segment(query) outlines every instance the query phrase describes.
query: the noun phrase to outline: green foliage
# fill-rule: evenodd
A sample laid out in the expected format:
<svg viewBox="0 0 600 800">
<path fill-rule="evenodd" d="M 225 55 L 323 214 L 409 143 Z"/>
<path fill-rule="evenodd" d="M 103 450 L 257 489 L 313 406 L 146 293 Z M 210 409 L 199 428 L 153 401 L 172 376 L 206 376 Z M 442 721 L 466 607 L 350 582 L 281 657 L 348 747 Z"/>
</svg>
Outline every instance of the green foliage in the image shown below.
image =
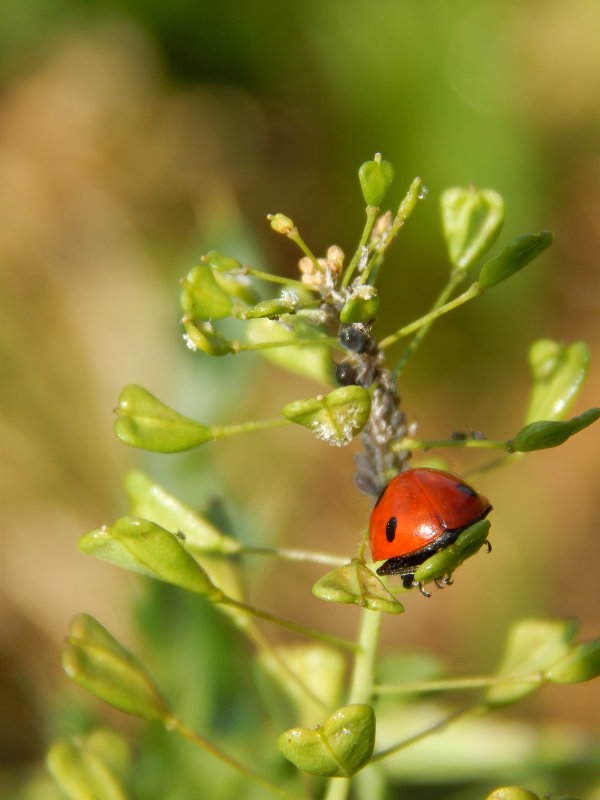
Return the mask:
<svg viewBox="0 0 600 800">
<path fill-rule="evenodd" d="M 600 673 L 599 639 L 576 644 L 576 623 L 530 618 L 516 622 L 508 635 L 504 656 L 494 675 L 474 678 L 428 678 L 391 684 L 377 684 L 377 650 L 383 613 L 396 617 L 405 610 L 396 595 L 434 583 L 441 587 L 488 542 L 490 522 L 483 519 L 463 529 L 449 546 L 412 551 L 413 565 L 402 576 L 402 588 L 379 578 L 366 551 L 367 532 L 357 524 L 355 549 L 340 555 L 249 544 L 136 469 L 125 478 L 130 514 L 86 534 L 78 545 L 86 553 L 197 596 L 203 615 L 215 607 L 256 652 L 256 680 L 266 704 L 276 709 L 268 721 L 254 713 L 247 732 L 252 769 L 226 754 L 210 737 L 219 733 L 217 721 L 201 720 L 211 731 L 209 739 L 195 732 L 170 709 L 142 661 L 133 656 L 93 618 L 82 614 L 73 621 L 62 659 L 67 674 L 93 694 L 129 714 L 153 720 L 202 749 L 204 757 L 221 762 L 243 785 L 284 797 L 299 797 L 299 787 L 326 800 L 345 800 L 354 775 L 369 767 L 354 783 L 359 799 L 369 797 L 369 780 L 393 781 L 403 752 L 466 717 L 517 702 L 549 682 L 567 684 L 591 680 Z M 313 255 L 292 219 L 281 213 L 268 216 L 272 230 L 286 237 L 301 253 L 298 278 L 275 276 L 219 251 L 208 251 L 182 281 L 181 303 L 186 344 L 203 358 L 257 351 L 274 365 L 327 386 L 327 391 L 285 403 L 277 417 L 228 425 L 204 425 L 177 413 L 140 386 L 126 386 L 119 399 L 115 432 L 123 442 L 147 450 L 174 454 L 228 436 L 295 424 L 307 428 L 318 440 L 337 446 L 360 441 L 355 485 L 375 497 L 408 462 L 412 451 L 436 446 L 504 450 L 504 458 L 482 465 L 484 471 L 530 451 L 556 447 L 599 419 L 599 408 L 565 419 L 589 371 L 589 352 L 583 343 L 564 345 L 545 339 L 534 343 L 530 351 L 533 385 L 524 427 L 509 441 L 468 435 L 419 442 L 411 431 L 399 399 L 398 379 L 435 321 L 516 274 L 552 244 L 551 232 L 518 236 L 482 265 L 477 282 L 461 291 L 468 269 L 485 257 L 501 232 L 505 201 L 494 190 L 456 187 L 442 193 L 442 225 L 450 261 L 449 279 L 429 312 L 378 340 L 372 324 L 387 298 L 375 287 L 390 246 L 427 192 L 420 178 L 415 179 L 394 212 L 377 213 L 392 183 L 394 168 L 378 154 L 359 168 L 359 183 L 365 202 L 365 222 L 355 250 L 347 263 L 340 247 L 332 245 L 323 259 Z M 313 596 L 328 603 L 360 607 L 360 631 L 353 641 L 278 615 L 248 603 L 241 576 L 250 559 L 262 556 L 316 563 L 329 569 L 312 584 Z M 57 742 L 48 755 L 51 770 L 70 797 L 81 791 L 118 799 L 120 771 L 86 742 Z M 459 690 L 483 690 L 481 698 L 470 706 L 445 710 L 423 699 L 427 694 Z M 281 754 L 301 772 L 330 779 L 313 790 L 294 778 L 294 792 L 279 778 L 283 763 L 273 761 L 276 740 Z M 273 623 L 318 643 L 274 645 L 255 620 Z M 441 747 L 436 736 L 435 770 L 474 769 Z M 536 796 L 524 789 L 507 785 L 488 796 L 517 800 Z M 411 340 L 395 365 L 386 365 L 387 348 L 408 336 Z M 422 723 L 417 732 L 397 730 L 410 718 Z M 393 693 L 406 696 L 405 704 L 390 701 Z M 482 728 L 473 725 L 472 736 L 486 738 Z M 201 698 L 208 687 L 199 679 L 197 691 Z M 432 757 L 418 775 L 430 775 Z M 246 665 L 248 654 L 240 649 L 236 656 Z M 341 652 L 352 654 L 348 666 Z M 343 683 L 349 665 L 350 684 Z"/>
</svg>

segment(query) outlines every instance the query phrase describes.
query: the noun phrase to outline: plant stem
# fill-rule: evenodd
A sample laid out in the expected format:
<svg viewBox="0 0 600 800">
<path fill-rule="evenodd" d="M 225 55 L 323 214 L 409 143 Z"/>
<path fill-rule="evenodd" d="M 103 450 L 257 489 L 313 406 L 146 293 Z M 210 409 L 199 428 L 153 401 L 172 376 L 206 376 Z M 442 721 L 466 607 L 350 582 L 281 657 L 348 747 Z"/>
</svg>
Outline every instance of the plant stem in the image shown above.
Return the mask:
<svg viewBox="0 0 600 800">
<path fill-rule="evenodd" d="M 411 437 L 407 437 L 402 440 L 392 444 L 392 450 L 428 450 L 443 447 L 461 447 L 485 449 L 492 449 L 507 450 L 507 441 L 483 439 L 466 439 L 462 440 L 458 439 L 422 440 L 412 439 Z"/>
<path fill-rule="evenodd" d="M 371 759 L 371 763 L 381 760 L 433 734 L 442 730 L 447 726 L 452 723 L 467 716 L 478 714 L 486 709 L 480 705 L 474 707 L 470 706 L 453 712 L 444 718 L 420 732 L 386 749 L 374 754 Z"/>
<path fill-rule="evenodd" d="M 375 661 L 381 626 L 382 612 L 363 609 L 358 640 L 361 650 L 355 655 L 353 675 L 348 700 L 348 704 L 359 703 L 370 703 L 373 691 Z M 328 782 L 327 790 L 324 796 L 324 800 L 345 800 L 350 789 L 351 779 L 345 778 L 335 778 Z"/>
<path fill-rule="evenodd" d="M 305 255 L 309 257 L 314 265 L 318 272 L 322 272 L 322 267 L 316 257 L 308 247 L 300 235 L 297 228 L 295 227 L 286 236 L 297 245 Z"/>
<path fill-rule="evenodd" d="M 299 280 L 294 279 L 272 274 L 248 266 L 244 266 L 242 274 L 249 274 L 258 279 L 287 286 L 293 288 L 316 292 L 320 291 L 318 287 L 313 285 L 307 284 Z M 235 272 L 231 274 L 236 274 Z"/>
<path fill-rule="evenodd" d="M 433 316 L 423 325 L 419 329 L 400 359 L 393 372 L 393 376 L 396 380 L 403 370 L 411 356 L 412 356 L 428 332 L 436 316 Z M 430 313 L 435 312 L 443 306 L 463 279 L 465 273 L 461 270 L 457 270 L 452 273 L 446 286 L 439 295 L 432 308 Z"/>
<path fill-rule="evenodd" d="M 232 607 L 258 618 L 267 621 L 308 637 L 324 641 L 338 648 L 351 651 L 358 654 L 361 650 L 361 644 L 342 639 L 277 616 L 227 596 L 225 596 L 218 601 L 220 604 Z"/>
<path fill-rule="evenodd" d="M 373 253 L 365 269 L 367 276 L 364 282 L 376 271 L 381 264 L 387 250 L 391 245 L 395 239 L 399 231 L 404 225 L 413 212 L 419 199 L 423 197 L 424 189 L 421 177 L 416 177 L 413 181 L 401 203 L 397 213 L 387 234 L 379 241 L 374 244 L 373 249 Z"/>
<path fill-rule="evenodd" d="M 514 683 L 530 683 L 534 684 L 541 683 L 543 679 L 541 673 L 536 673 L 526 676 L 511 677 L 491 676 L 474 676 L 462 678 L 442 679 L 435 681 L 418 681 L 401 684 L 383 684 L 374 686 L 375 695 L 394 694 L 420 694 L 434 692 L 484 688 L 490 686 Z"/>
<path fill-rule="evenodd" d="M 280 557 L 285 560 L 314 563 L 337 567 L 346 565 L 349 561 L 348 557 L 332 555 L 320 552 L 299 550 L 284 548 L 274 548 L 247 546 L 242 545 L 236 554 Z"/>
<path fill-rule="evenodd" d="M 229 436 L 236 435 L 242 433 L 251 432 L 280 427 L 288 423 L 288 420 L 282 417 L 265 420 L 253 421 L 225 426 L 212 426 L 211 431 L 214 439 L 220 439 Z"/>
<path fill-rule="evenodd" d="M 344 274 L 342 282 L 342 287 L 348 286 L 354 271 L 362 256 L 363 251 L 374 224 L 376 218 L 379 211 L 378 207 L 367 206 L 366 211 L 366 219 L 359 243 L 356 249 L 352 259 Z M 366 281 L 361 280 L 362 284 Z"/>
<path fill-rule="evenodd" d="M 413 333 L 426 325 L 430 325 L 433 321 L 483 293 L 483 290 L 476 281 L 473 285 L 463 293 L 453 300 L 441 306 L 435 308 L 427 314 L 400 329 L 395 333 L 384 338 L 378 345 L 380 349 L 385 349 L 394 344 L 401 338 Z"/>
<path fill-rule="evenodd" d="M 287 800 L 298 800 L 297 796 L 292 794 L 286 790 L 238 761 L 227 754 L 211 742 L 200 735 L 189 729 L 179 719 L 173 719 L 169 728 L 183 736 L 209 753 L 245 777 L 272 793 Z"/>
<path fill-rule="evenodd" d="M 286 347 L 295 346 L 299 347 L 320 346 L 330 346 L 342 349 L 338 340 L 336 337 L 321 336 L 321 337 L 304 338 L 281 340 L 250 343 L 251 342 L 241 342 L 237 340 L 232 340 L 233 352 L 260 350 L 272 348 Z"/>
</svg>

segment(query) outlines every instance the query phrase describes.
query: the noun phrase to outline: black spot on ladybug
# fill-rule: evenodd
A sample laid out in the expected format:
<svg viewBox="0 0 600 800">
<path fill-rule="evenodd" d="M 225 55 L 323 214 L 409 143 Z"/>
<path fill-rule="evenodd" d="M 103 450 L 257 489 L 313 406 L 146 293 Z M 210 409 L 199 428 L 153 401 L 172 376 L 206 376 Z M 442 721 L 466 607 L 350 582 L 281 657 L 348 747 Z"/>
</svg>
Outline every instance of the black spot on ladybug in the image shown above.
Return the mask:
<svg viewBox="0 0 600 800">
<path fill-rule="evenodd" d="M 477 492 L 467 485 L 462 483 L 456 483 L 456 488 L 466 494 L 473 497 L 477 496 Z"/>
<path fill-rule="evenodd" d="M 386 525 L 386 537 L 387 541 L 391 543 L 394 540 L 396 531 L 397 521 L 396 517 L 391 517 L 388 521 Z"/>
</svg>

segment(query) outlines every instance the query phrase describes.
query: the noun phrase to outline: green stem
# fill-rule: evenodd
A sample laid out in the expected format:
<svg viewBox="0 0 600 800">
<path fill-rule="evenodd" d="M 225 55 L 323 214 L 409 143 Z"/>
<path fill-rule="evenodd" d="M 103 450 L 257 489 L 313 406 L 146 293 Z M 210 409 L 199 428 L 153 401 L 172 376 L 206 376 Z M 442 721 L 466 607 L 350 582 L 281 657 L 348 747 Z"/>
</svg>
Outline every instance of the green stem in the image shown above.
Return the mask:
<svg viewBox="0 0 600 800">
<path fill-rule="evenodd" d="M 423 198 L 423 183 L 421 177 L 416 177 L 411 184 L 407 193 L 400 204 L 398 211 L 387 234 L 378 242 L 374 244 L 372 255 L 365 269 L 369 279 L 373 273 L 377 271 L 383 260 L 386 252 L 395 239 L 397 234 L 404 225 L 413 212 L 419 199 Z"/>
<path fill-rule="evenodd" d="M 240 274 L 249 274 L 259 279 L 266 281 L 283 285 L 292 288 L 319 292 L 319 288 L 305 283 L 299 280 L 271 274 L 248 266 L 245 266 Z M 234 272 L 231 274 L 238 274 Z"/>
<path fill-rule="evenodd" d="M 431 317 L 417 332 L 403 354 L 393 372 L 393 377 L 397 379 L 412 356 L 428 332 L 435 317 Z M 463 279 L 464 275 L 464 271 L 456 271 L 453 272 L 446 286 L 439 295 L 432 308 L 431 313 L 435 312 L 444 305 L 446 304 L 449 298 Z"/>
<path fill-rule="evenodd" d="M 347 557 L 333 555 L 320 552 L 299 550 L 284 548 L 274 548 L 247 546 L 241 546 L 239 550 L 235 550 L 236 554 L 246 555 L 272 556 L 281 558 L 285 560 L 292 561 L 307 562 L 337 567 L 347 565 L 349 560 Z"/>
<path fill-rule="evenodd" d="M 435 308 L 427 314 L 402 328 L 393 334 L 388 336 L 378 343 L 379 349 L 385 349 L 394 344 L 400 339 L 415 332 L 424 326 L 429 325 L 435 320 L 483 293 L 483 290 L 476 281 L 473 285 L 463 293 L 453 300 L 439 307 Z"/>
<path fill-rule="evenodd" d="M 355 654 L 353 675 L 349 694 L 348 703 L 370 703 L 372 698 L 374 678 L 375 661 L 381 626 L 382 616 L 381 612 L 363 609 L 358 640 L 361 649 Z M 324 796 L 324 800 L 345 800 L 350 789 L 351 779 L 343 778 L 335 778 L 328 782 L 327 790 Z"/>
<path fill-rule="evenodd" d="M 310 258 L 317 271 L 322 272 L 323 269 L 318 260 L 306 244 L 299 233 L 298 229 L 295 226 L 286 236 L 295 243 L 301 250 L 304 254 Z"/>
<path fill-rule="evenodd" d="M 344 274 L 342 282 L 342 287 L 348 286 L 354 271 L 362 256 L 364 248 L 372 229 L 376 218 L 379 211 L 378 207 L 367 206 L 366 211 L 366 219 L 359 243 L 356 249 L 352 259 Z M 362 284 L 366 280 L 361 280 Z"/>
<path fill-rule="evenodd" d="M 226 426 L 212 426 L 211 431 L 212 435 L 215 440 L 234 435 L 244 433 L 264 430 L 279 427 L 286 425 L 289 421 L 284 418 L 276 418 L 265 420 L 253 421 Z"/>
<path fill-rule="evenodd" d="M 342 349 L 337 338 L 333 337 L 322 336 L 318 337 L 293 339 L 250 343 L 236 340 L 232 340 L 233 352 L 261 350 L 272 348 L 296 346 L 298 347 L 321 346 L 330 346 Z"/>
<path fill-rule="evenodd" d="M 333 646 L 356 653 L 360 653 L 361 645 L 320 631 L 277 616 L 265 611 L 227 596 L 224 596 L 217 601 L 222 605 L 230 606 L 258 618 L 278 625 L 284 628 L 306 636 L 312 638 L 327 642 Z"/>
<path fill-rule="evenodd" d="M 386 749 L 374 754 L 371 759 L 371 763 L 381 760 L 399 751 L 428 737 L 434 733 L 439 732 L 452 723 L 469 716 L 480 713 L 486 709 L 482 706 L 478 706 L 472 707 L 470 706 L 465 708 L 457 710 L 420 732 Z"/>
<path fill-rule="evenodd" d="M 483 439 L 463 439 L 418 440 L 408 437 L 392 445 L 391 449 L 395 451 L 408 450 L 427 450 L 444 447 L 462 447 L 480 449 L 490 449 L 507 450 L 508 444 L 506 441 Z"/>
<path fill-rule="evenodd" d="M 444 679 L 433 681 L 418 681 L 401 684 L 383 684 L 374 686 L 375 695 L 394 694 L 420 694 L 434 692 L 484 688 L 490 686 L 515 683 L 530 683 L 535 684 L 542 683 L 543 678 L 541 673 L 534 673 L 527 676 L 510 677 L 492 676 L 474 676 L 462 678 Z"/>
<path fill-rule="evenodd" d="M 292 794 L 279 785 L 272 782 L 267 778 L 255 772 L 250 768 L 239 762 L 227 754 L 208 740 L 188 728 L 179 719 L 172 719 L 169 729 L 175 731 L 203 749 L 254 783 L 261 786 L 268 791 L 287 800 L 298 800 L 297 796 Z"/>
</svg>

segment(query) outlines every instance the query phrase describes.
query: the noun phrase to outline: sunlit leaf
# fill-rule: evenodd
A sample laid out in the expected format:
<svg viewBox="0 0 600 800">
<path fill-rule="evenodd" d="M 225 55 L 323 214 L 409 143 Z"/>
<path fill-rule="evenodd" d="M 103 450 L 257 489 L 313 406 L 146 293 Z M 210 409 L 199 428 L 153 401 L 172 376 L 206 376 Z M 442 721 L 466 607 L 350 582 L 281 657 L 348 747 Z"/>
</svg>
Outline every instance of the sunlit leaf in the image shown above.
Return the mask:
<svg viewBox="0 0 600 800">
<path fill-rule="evenodd" d="M 282 414 L 286 419 L 310 429 L 317 438 L 336 446 L 348 444 L 362 429 L 369 419 L 371 404 L 370 393 L 365 388 L 353 385 L 339 388 L 326 395 L 320 395 L 316 397 L 292 402 L 283 407 Z"/>
<path fill-rule="evenodd" d="M 577 342 L 567 345 L 548 339 L 541 339 L 533 343 L 529 352 L 529 359 L 533 382 L 533 387 L 528 411 L 526 417 L 526 423 L 542 420 L 560 420 L 565 418 L 580 391 L 589 371 L 590 361 L 589 347 L 583 342 Z"/>
<path fill-rule="evenodd" d="M 498 193 L 489 189 L 478 190 L 473 187 L 467 188 L 454 187 L 444 191 L 441 198 L 442 224 L 450 260 L 456 269 L 465 270 L 483 256 L 490 249 L 500 232 L 504 219 L 504 201 Z"/>
<path fill-rule="evenodd" d="M 358 605 L 374 611 L 381 611 L 393 614 L 401 613 L 404 609 L 395 597 L 384 585 L 377 575 L 355 558 L 351 563 L 335 569 L 326 574 L 315 583 L 312 590 L 316 597 L 329 602 L 351 604 Z"/>
</svg>

